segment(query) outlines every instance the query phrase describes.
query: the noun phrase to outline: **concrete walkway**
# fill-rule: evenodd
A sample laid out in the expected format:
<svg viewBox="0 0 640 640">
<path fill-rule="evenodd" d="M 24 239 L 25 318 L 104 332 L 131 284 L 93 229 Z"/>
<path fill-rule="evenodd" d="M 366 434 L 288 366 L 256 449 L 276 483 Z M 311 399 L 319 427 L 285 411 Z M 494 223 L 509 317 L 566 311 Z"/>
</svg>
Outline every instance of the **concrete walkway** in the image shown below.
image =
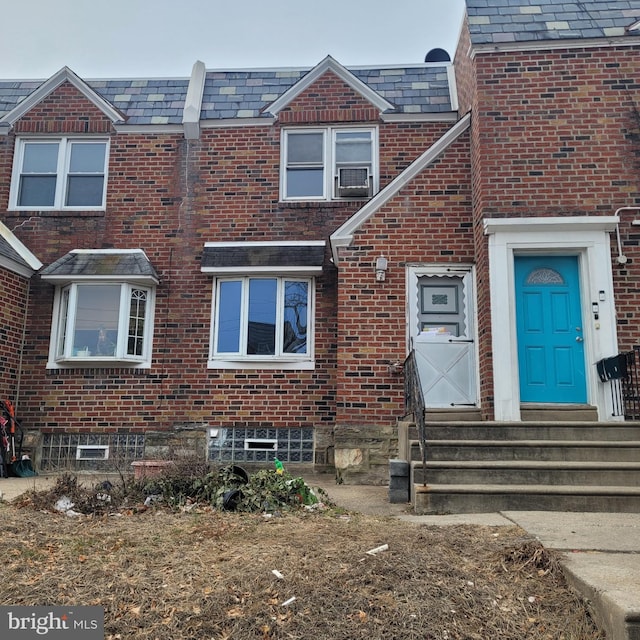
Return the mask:
<svg viewBox="0 0 640 640">
<path fill-rule="evenodd" d="M 640 640 L 640 514 L 618 513 L 586 513 L 527 511 L 512 511 L 497 513 L 465 514 L 434 516 L 418 516 L 411 514 L 410 504 L 390 504 L 387 487 L 355 485 L 336 485 L 331 475 L 307 474 L 305 480 L 309 486 L 322 488 L 334 503 L 348 510 L 379 516 L 395 517 L 412 523 L 443 527 L 462 524 L 489 526 L 519 526 L 540 541 L 545 548 L 561 551 L 564 570 L 568 580 L 593 606 L 598 622 L 607 634 L 607 640 Z M 30 489 L 43 489 L 55 483 L 56 476 L 39 476 L 31 478 L 0 478 L 0 496 L 8 501 Z M 86 484 L 93 484 L 105 476 L 86 475 Z"/>
</svg>

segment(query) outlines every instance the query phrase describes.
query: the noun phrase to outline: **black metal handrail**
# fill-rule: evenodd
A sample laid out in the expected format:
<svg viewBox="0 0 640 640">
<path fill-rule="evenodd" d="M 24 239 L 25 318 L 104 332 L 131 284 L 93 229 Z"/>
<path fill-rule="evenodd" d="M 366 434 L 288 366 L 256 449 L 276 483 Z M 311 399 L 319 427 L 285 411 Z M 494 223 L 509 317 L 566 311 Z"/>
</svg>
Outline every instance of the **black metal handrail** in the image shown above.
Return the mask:
<svg viewBox="0 0 640 640">
<path fill-rule="evenodd" d="M 405 376 L 404 380 L 405 390 L 405 412 L 413 414 L 418 432 L 421 453 L 423 477 L 423 483 L 426 487 L 426 469 L 427 447 L 426 434 L 425 403 L 414 351 L 413 349 L 409 354 L 404 363 L 404 370 Z"/>
<path fill-rule="evenodd" d="M 611 387 L 612 416 L 624 416 L 625 420 L 640 420 L 640 346 L 636 346 L 630 351 L 622 352 L 615 356 L 603 359 L 596 363 L 597 371 L 601 381 Z"/>
<path fill-rule="evenodd" d="M 627 352 L 620 354 L 624 359 L 624 374 L 620 379 L 620 383 L 623 407 L 625 420 L 640 420 L 640 346 L 635 346 L 632 351 Z"/>
</svg>

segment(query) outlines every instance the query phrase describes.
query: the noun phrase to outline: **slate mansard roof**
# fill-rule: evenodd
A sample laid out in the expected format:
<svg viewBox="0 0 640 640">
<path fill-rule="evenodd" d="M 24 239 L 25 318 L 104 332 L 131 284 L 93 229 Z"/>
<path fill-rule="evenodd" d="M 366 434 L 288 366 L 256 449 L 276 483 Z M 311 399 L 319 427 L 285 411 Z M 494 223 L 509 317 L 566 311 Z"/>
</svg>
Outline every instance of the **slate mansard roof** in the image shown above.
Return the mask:
<svg viewBox="0 0 640 640">
<path fill-rule="evenodd" d="M 214 71 L 207 72 L 203 98 L 202 119 L 222 119 L 238 117 L 262 117 L 267 107 L 306 75 L 310 69 L 287 69 L 263 70 Z M 351 73 L 368 87 L 395 106 L 394 113 L 438 113 L 451 111 L 450 87 L 447 66 L 420 65 L 402 66 L 347 68 Z"/>
<path fill-rule="evenodd" d="M 578 1 L 556 0 L 466 0 L 467 11 L 472 43 L 476 45 L 518 43 L 553 40 L 607 38 L 628 36 L 636 37 L 640 36 L 640 29 L 631 29 L 640 19 L 640 0 L 588 0 Z"/>
<path fill-rule="evenodd" d="M 44 279 L 60 282 L 68 280 L 76 280 L 84 278 L 93 279 L 107 279 L 114 278 L 135 280 L 158 283 L 158 275 L 143 250 L 139 249 L 130 250 L 96 249 L 94 250 L 73 250 L 46 267 L 41 271 L 41 275 Z"/>
<path fill-rule="evenodd" d="M 251 118 L 269 118 L 268 106 L 289 90 L 312 69 L 307 68 L 287 69 L 207 70 L 205 77 L 200 121 Z M 404 114 L 430 114 L 447 113 L 454 110 L 452 103 L 449 70 L 448 65 L 419 64 L 400 66 L 347 68 L 349 72 L 372 91 L 378 94 L 392 105 L 391 113 Z M 128 79 L 112 79 L 84 80 L 89 87 L 126 117 L 126 123 L 132 125 L 181 125 L 190 78 L 132 78 Z M 8 113 L 46 81 L 0 80 L 0 119 Z"/>
</svg>

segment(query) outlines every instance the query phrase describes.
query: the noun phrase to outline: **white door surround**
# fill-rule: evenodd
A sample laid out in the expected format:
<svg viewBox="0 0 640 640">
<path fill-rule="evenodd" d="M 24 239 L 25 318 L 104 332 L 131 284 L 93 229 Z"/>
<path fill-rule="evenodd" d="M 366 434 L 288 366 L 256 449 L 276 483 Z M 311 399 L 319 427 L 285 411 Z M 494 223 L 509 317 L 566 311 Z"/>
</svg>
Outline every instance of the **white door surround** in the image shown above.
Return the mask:
<svg viewBox="0 0 640 640">
<path fill-rule="evenodd" d="M 494 389 L 494 409 L 496 421 L 517 421 L 521 420 L 519 389 L 515 306 L 514 255 L 545 254 L 574 255 L 578 257 L 581 284 L 581 303 L 584 326 L 585 357 L 588 404 L 597 407 L 599 421 L 613 420 L 610 392 L 598 379 L 595 363 L 602 358 L 614 355 L 618 352 L 613 289 L 610 234 L 616 230 L 618 221 L 617 216 L 566 217 L 493 219 L 484 219 L 484 231 L 488 238 Z M 598 319 L 594 316 L 592 304 L 598 302 Z"/>
</svg>

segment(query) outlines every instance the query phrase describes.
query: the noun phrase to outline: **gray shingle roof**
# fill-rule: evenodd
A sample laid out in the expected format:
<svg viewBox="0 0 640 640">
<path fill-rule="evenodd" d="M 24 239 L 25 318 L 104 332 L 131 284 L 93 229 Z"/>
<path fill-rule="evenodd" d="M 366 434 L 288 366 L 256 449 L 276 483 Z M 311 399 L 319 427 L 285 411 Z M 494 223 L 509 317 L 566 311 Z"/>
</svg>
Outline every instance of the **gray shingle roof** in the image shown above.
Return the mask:
<svg viewBox="0 0 640 640">
<path fill-rule="evenodd" d="M 27 268 L 32 268 L 23 258 L 9 243 L 4 237 L 0 237 L 0 255 L 18 264 Z"/>
<path fill-rule="evenodd" d="M 201 118 L 211 120 L 268 116 L 262 113 L 267 106 L 290 88 L 311 69 L 272 69 L 208 71 L 206 75 Z M 452 111 L 447 67 L 420 64 L 400 67 L 357 68 L 349 69 L 359 79 L 395 106 L 394 113 L 440 113 Z M 112 79 L 85 80 L 88 85 L 127 117 L 127 124 L 181 124 L 189 78 L 164 79 L 152 78 Z M 9 112 L 44 81 L 0 81 L 0 118 Z"/>
<path fill-rule="evenodd" d="M 260 117 L 264 109 L 303 77 L 311 69 L 261 69 L 263 70 L 208 71 L 204 90 L 202 112 L 202 119 L 221 119 L 239 117 Z M 416 65 L 412 66 L 372 68 L 347 68 L 354 76 L 395 106 L 394 113 L 440 113 L 452 110 L 447 69 L 443 66 Z"/>
<path fill-rule="evenodd" d="M 606 38 L 625 36 L 640 36 L 640 30 L 627 31 L 628 28 L 640 19 L 640 0 L 588 0 L 580 1 L 546 0 L 466 0 L 472 43 L 476 45 L 514 43 L 532 41 L 571 39 Z"/>
<path fill-rule="evenodd" d="M 87 81 L 88 85 L 119 110 L 126 115 L 128 124 L 181 124 L 186 94 L 189 82 L 189 78 L 177 79 L 164 79 L 150 78 L 133 80 L 101 80 Z"/>
<path fill-rule="evenodd" d="M 145 78 L 141 79 L 109 80 L 110 79 L 85 81 L 90 87 L 127 116 L 127 124 L 181 124 L 185 98 L 190 78 L 169 79 Z M 4 116 L 45 81 L 0 81 L 0 117 Z"/>
<path fill-rule="evenodd" d="M 318 267 L 323 264 L 325 248 L 317 244 L 313 245 L 298 245 L 292 246 L 286 245 L 274 246 L 276 245 L 259 246 L 246 243 L 241 246 L 205 246 L 202 257 L 201 270 L 210 271 L 220 268 L 232 268 L 241 267 L 245 269 L 252 267 Z"/>
<path fill-rule="evenodd" d="M 72 251 L 44 268 L 40 273 L 45 279 L 49 278 L 106 277 L 137 277 L 158 279 L 156 271 L 146 256 L 143 251 L 120 252 L 116 251 L 105 252 L 96 250 L 95 252 L 89 251 Z"/>
</svg>

